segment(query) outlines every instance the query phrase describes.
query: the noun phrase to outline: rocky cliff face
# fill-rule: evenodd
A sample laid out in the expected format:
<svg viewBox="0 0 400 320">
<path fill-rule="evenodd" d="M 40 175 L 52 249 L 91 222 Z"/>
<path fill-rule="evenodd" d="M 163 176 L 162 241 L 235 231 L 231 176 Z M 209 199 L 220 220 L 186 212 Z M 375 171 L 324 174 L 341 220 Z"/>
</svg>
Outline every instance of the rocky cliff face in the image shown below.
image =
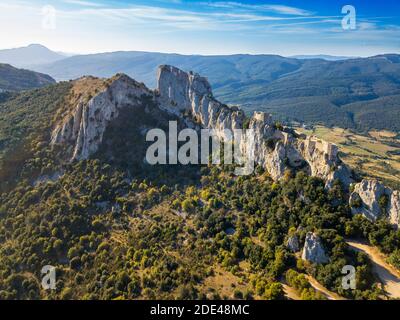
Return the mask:
<svg viewBox="0 0 400 320">
<path fill-rule="evenodd" d="M 224 129 L 241 129 L 245 118 L 244 112 L 238 108 L 230 108 L 216 100 L 213 96 L 210 84 L 208 83 L 207 79 L 197 74 L 183 72 L 179 69 L 171 66 L 159 66 L 157 77 L 158 89 L 158 98 L 161 108 L 178 115 L 188 113 L 192 116 L 193 121 L 205 128 L 219 129 L 222 137 Z"/>
<path fill-rule="evenodd" d="M 305 242 L 302 253 L 302 259 L 313 263 L 320 264 L 327 263 L 329 260 L 328 256 L 327 256 L 323 247 L 320 239 L 315 233 L 309 232 L 306 236 Z"/>
<path fill-rule="evenodd" d="M 351 208 L 353 214 L 361 214 L 371 221 L 375 221 L 379 218 L 385 218 L 398 227 L 400 224 L 400 191 L 394 191 L 375 180 L 363 180 L 362 182 L 355 185 L 349 201 Z"/>
<path fill-rule="evenodd" d="M 337 154 L 337 147 L 330 143 L 312 138 L 304 139 L 297 139 L 293 133 L 285 132 L 276 128 L 275 124 L 270 115 L 262 112 L 255 112 L 249 122 L 249 129 L 254 130 L 255 156 L 255 162 L 267 169 L 273 179 L 277 180 L 283 177 L 285 170 L 290 169 L 304 169 L 311 175 L 319 177 L 327 181 L 328 188 L 336 178 L 341 180 L 345 186 L 351 182 L 351 174 L 347 167 L 343 165 Z M 160 104 L 162 108 L 176 114 L 188 112 L 192 115 L 194 120 L 203 127 L 214 129 L 218 132 L 220 137 L 225 137 L 223 130 L 242 129 L 245 118 L 243 111 L 236 107 L 230 108 L 217 101 L 214 97 L 207 79 L 196 74 L 186 73 L 172 66 L 161 66 L 158 71 L 158 92 Z M 241 149 L 245 150 L 250 141 L 243 140 Z"/>
<path fill-rule="evenodd" d="M 118 117 L 122 109 L 126 107 L 127 112 L 135 112 L 135 108 L 142 103 L 142 96 L 151 96 L 160 109 L 185 119 L 189 127 L 214 129 L 220 138 L 226 138 L 224 130 L 242 129 L 246 118 L 244 112 L 236 107 L 229 107 L 221 103 L 214 98 L 207 79 L 196 74 L 184 72 L 172 66 L 161 66 L 158 71 L 158 89 L 154 92 L 124 75 L 118 76 L 103 90 L 86 102 L 81 100 L 66 117 L 55 128 L 52 134 L 52 144 L 64 144 L 73 145 L 72 160 L 87 158 L 97 151 L 102 141 L 105 130 L 110 121 Z M 292 132 L 277 128 L 270 115 L 256 111 L 249 121 L 249 129 L 254 130 L 255 162 L 267 169 L 273 179 L 277 180 L 281 178 L 287 169 L 304 169 L 308 174 L 322 178 L 330 185 L 334 179 L 339 178 L 346 186 L 351 182 L 350 171 L 343 165 L 337 154 L 337 147 L 329 143 L 312 138 L 300 139 Z M 243 140 L 240 147 L 243 151 L 248 147 L 249 141 Z"/>
<path fill-rule="evenodd" d="M 87 102 L 81 100 L 65 118 L 53 129 L 51 143 L 54 144 L 72 145 L 73 149 L 71 159 L 76 160 L 86 159 L 98 150 L 98 148 L 102 141 L 103 135 L 110 121 L 118 117 L 122 108 L 127 107 L 133 111 L 141 102 L 143 95 L 152 95 L 152 92 L 142 85 L 124 75 L 121 75 L 114 78 L 111 84 Z"/>
</svg>

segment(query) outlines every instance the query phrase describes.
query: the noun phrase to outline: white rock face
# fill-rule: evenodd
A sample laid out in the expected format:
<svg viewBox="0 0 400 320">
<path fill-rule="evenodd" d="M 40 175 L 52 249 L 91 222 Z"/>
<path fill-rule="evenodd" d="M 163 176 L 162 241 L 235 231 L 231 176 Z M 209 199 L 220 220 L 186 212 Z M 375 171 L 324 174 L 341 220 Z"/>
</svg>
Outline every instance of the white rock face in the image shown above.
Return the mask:
<svg viewBox="0 0 400 320">
<path fill-rule="evenodd" d="M 306 236 L 305 242 L 302 253 L 302 259 L 313 263 L 319 264 L 323 264 L 329 262 L 329 259 L 325 252 L 320 239 L 315 233 L 309 232 Z"/>
<path fill-rule="evenodd" d="M 353 214 L 361 214 L 371 221 L 375 221 L 384 215 L 394 225 L 399 226 L 400 222 L 399 218 L 400 216 L 400 191 L 394 191 L 376 180 L 364 180 L 354 186 L 354 191 L 351 195 L 349 200 L 352 207 L 351 209 Z M 386 203 L 386 208 L 380 207 Z"/>
<path fill-rule="evenodd" d="M 350 172 L 342 163 L 338 157 L 338 150 L 336 146 L 330 143 L 311 138 L 304 140 L 296 139 L 289 133 L 281 131 L 275 128 L 274 123 L 270 115 L 263 112 L 255 112 L 249 123 L 249 129 L 253 129 L 255 133 L 255 162 L 267 169 L 273 179 L 278 180 L 283 176 L 286 169 L 308 166 L 309 174 L 319 177 L 327 181 L 327 187 L 337 178 L 347 184 L 351 183 Z M 207 79 L 196 74 L 189 74 L 171 66 L 160 66 L 158 73 L 158 89 L 160 105 L 174 113 L 190 111 L 196 120 L 204 127 L 214 129 L 220 132 L 219 136 L 224 137 L 223 129 L 242 129 L 245 116 L 239 108 L 228 108 L 213 98 L 212 91 Z M 240 148 L 245 149 L 248 142 L 244 140 Z"/>
<path fill-rule="evenodd" d="M 226 130 L 242 129 L 245 118 L 244 112 L 236 107 L 229 107 L 217 101 L 213 96 L 210 85 L 207 79 L 196 74 L 184 72 L 172 66 L 160 66 L 158 72 L 158 88 L 155 93 L 125 75 L 119 77 L 106 89 L 98 94 L 87 103 L 80 102 L 71 114 L 66 117 L 54 130 L 52 134 L 52 144 L 68 144 L 73 145 L 72 160 L 86 159 L 97 151 L 109 122 L 119 116 L 123 107 L 133 110 L 140 104 L 142 95 L 149 95 L 153 96 L 160 109 L 183 118 L 189 127 L 214 129 L 220 138 L 226 138 Z M 255 112 L 249 123 L 249 129 L 254 130 L 255 158 L 255 163 L 264 167 L 275 181 L 283 177 L 286 169 L 302 169 L 314 176 L 324 179 L 329 187 L 334 179 L 338 178 L 347 186 L 351 180 L 350 173 L 340 160 L 337 154 L 337 147 L 329 143 L 310 138 L 304 140 L 296 138 L 292 133 L 277 129 L 270 115 L 262 112 Z M 239 148 L 244 151 L 249 146 L 250 142 L 243 139 Z"/>
<path fill-rule="evenodd" d="M 398 228 L 400 225 L 400 191 L 394 191 L 391 193 L 391 197 L 389 206 L 389 211 L 390 223 L 397 226 Z"/>
<path fill-rule="evenodd" d="M 53 131 L 51 142 L 53 144 L 73 144 L 73 149 L 72 160 L 86 159 L 98 150 L 98 148 L 102 141 L 103 135 L 109 122 L 119 116 L 120 110 L 124 107 L 134 108 L 140 104 L 140 97 L 143 95 L 152 95 L 151 91 L 144 86 L 124 75 L 122 75 L 112 82 L 109 87 L 91 99 L 88 103 L 84 104 L 82 101 L 78 103 L 73 112 L 66 117 L 61 124 L 57 125 Z"/>
<path fill-rule="evenodd" d="M 175 114 L 179 114 L 185 112 L 190 112 L 194 120 L 203 127 L 208 128 L 217 129 L 221 131 L 221 136 L 224 136 L 222 132 L 225 129 L 240 129 L 245 118 L 244 112 L 237 108 L 235 109 L 229 108 L 213 98 L 211 87 L 206 78 L 202 77 L 197 74 L 187 73 L 175 67 L 165 65 L 159 67 L 158 72 L 158 80 L 157 78 L 159 100 L 161 108 Z"/>
</svg>

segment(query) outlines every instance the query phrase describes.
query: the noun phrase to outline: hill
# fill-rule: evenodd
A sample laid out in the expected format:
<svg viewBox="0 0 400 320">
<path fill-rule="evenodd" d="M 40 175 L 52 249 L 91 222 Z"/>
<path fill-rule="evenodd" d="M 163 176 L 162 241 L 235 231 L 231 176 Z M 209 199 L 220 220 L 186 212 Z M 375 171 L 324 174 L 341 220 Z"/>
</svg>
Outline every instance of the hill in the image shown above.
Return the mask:
<svg viewBox="0 0 400 320">
<path fill-rule="evenodd" d="M 352 299 L 377 299 L 385 297 L 366 255 L 354 251 L 346 244 L 345 237 L 358 237 L 367 239 L 398 262 L 399 232 L 384 218 L 374 223 L 350 212 L 346 190 L 337 179 L 328 189 L 320 175 L 325 166 L 329 175 L 338 171 L 341 164 L 333 146 L 299 136 L 272 122 L 267 115 L 258 112 L 246 123 L 244 114 L 215 100 L 207 81 L 198 75 L 188 74 L 170 66 L 162 66 L 159 73 L 158 90 L 153 91 L 125 75 L 117 75 L 111 79 L 85 78 L 23 93 L 0 105 L 0 126 L 2 141 L 0 145 L 0 182 L 4 191 L 0 195 L 0 299 L 268 299 L 273 300 L 286 299 L 281 279 L 304 300 L 324 299 L 323 295 L 308 282 L 309 277 L 337 295 Z M 232 166 L 214 165 L 150 165 L 142 159 L 146 148 L 145 132 L 153 128 L 165 128 L 171 118 L 183 127 L 199 125 L 221 129 L 247 125 L 259 132 L 258 154 L 279 168 L 287 168 L 281 179 L 275 179 L 267 166 L 259 166 L 253 175 L 235 176 Z M 356 290 L 343 290 L 341 269 L 346 265 L 351 265 L 358 269 L 357 279 L 359 284 Z M 41 286 L 42 266 L 53 266 L 56 270 L 56 290 L 44 290 Z M 269 160 L 265 147 L 279 151 Z M 211 110 L 200 110 L 199 105 L 207 102 Z M 320 166 L 309 172 L 312 162 Z"/>
<path fill-rule="evenodd" d="M 50 63 L 66 58 L 61 54 L 54 52 L 43 46 L 38 44 L 32 44 L 26 47 L 16 48 L 10 49 L 0 50 L 0 63 L 10 64 L 17 67 L 21 68 L 29 66 Z"/>
<path fill-rule="evenodd" d="M 175 65 L 186 71 L 192 71 L 205 75 L 213 86 L 216 97 L 230 104 L 241 105 L 244 110 L 250 113 L 254 110 L 267 111 L 282 120 L 294 120 L 355 129 L 361 131 L 376 129 L 400 130 L 400 119 L 396 116 L 400 86 L 400 55 L 390 54 L 367 58 L 358 58 L 330 61 L 322 59 L 299 59 L 270 55 L 190 56 L 174 54 L 139 52 L 115 52 L 71 57 L 50 64 L 31 67 L 35 70 L 49 74 L 58 80 L 74 79 L 84 75 L 92 75 L 102 77 L 109 77 L 118 72 L 122 72 L 144 83 L 151 88 L 155 87 L 154 76 L 158 65 L 163 64 Z M 373 116 L 378 113 L 381 115 L 379 120 Z"/>
<path fill-rule="evenodd" d="M 296 71 L 285 75 L 265 86 L 252 87 L 248 92 L 242 92 L 237 103 L 246 105 L 248 109 L 259 109 L 269 111 L 283 120 L 295 120 L 309 122 L 320 122 L 330 126 L 335 125 L 340 127 L 364 130 L 373 128 L 378 129 L 384 129 L 396 131 L 400 130 L 400 123 L 396 114 L 399 110 L 398 97 L 400 90 L 400 55 L 385 55 L 368 58 L 332 61 L 305 60 L 304 64 Z M 234 94 L 225 88 L 220 94 L 230 101 Z M 379 119 L 373 116 L 380 113 Z"/>
<path fill-rule="evenodd" d="M 108 53 L 74 56 L 51 64 L 40 66 L 36 66 L 34 70 L 40 70 L 52 75 L 56 80 L 66 80 L 75 79 L 85 75 L 91 75 L 99 77 L 110 77 L 119 72 L 122 72 L 144 83 L 151 88 L 155 87 L 155 77 L 156 71 L 159 65 L 166 64 L 175 65 L 183 70 L 196 72 L 206 75 L 215 89 L 231 83 L 243 82 L 247 80 L 268 82 L 273 80 L 284 74 L 297 70 L 302 65 L 301 61 L 272 55 L 239 55 L 217 56 L 184 55 L 144 52 L 113 52 Z"/>
<path fill-rule="evenodd" d="M 49 76 L 44 74 L 22 69 L 15 68 L 10 65 L 6 64 L 0 64 L 0 91 L 17 91 L 26 90 L 43 87 L 56 82 L 55 80 Z"/>
</svg>

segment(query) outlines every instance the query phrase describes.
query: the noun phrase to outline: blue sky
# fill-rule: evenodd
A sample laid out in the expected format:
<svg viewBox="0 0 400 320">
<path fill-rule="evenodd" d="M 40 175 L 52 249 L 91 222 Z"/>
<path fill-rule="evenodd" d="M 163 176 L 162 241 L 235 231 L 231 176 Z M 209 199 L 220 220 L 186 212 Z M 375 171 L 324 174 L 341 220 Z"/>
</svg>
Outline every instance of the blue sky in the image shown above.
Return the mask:
<svg viewBox="0 0 400 320">
<path fill-rule="evenodd" d="M 22 46 L 32 43 L 40 43 L 54 50 L 77 53 L 88 53 L 123 50 L 131 50 L 169 52 L 188 54 L 229 54 L 236 53 L 296 55 L 301 54 L 324 54 L 358 56 L 367 56 L 389 52 L 400 53 L 400 0 L 349 0 L 345 1 L 333 0 L 237 1 L 176 0 L 127 1 L 99 0 L 59 0 L 55 1 L 31 0 L 1 0 L 0 5 L 0 48 L 6 48 Z M 343 5 L 353 5 L 356 10 L 357 25 L 355 30 L 343 30 L 341 23 L 343 17 L 342 10 Z"/>
</svg>

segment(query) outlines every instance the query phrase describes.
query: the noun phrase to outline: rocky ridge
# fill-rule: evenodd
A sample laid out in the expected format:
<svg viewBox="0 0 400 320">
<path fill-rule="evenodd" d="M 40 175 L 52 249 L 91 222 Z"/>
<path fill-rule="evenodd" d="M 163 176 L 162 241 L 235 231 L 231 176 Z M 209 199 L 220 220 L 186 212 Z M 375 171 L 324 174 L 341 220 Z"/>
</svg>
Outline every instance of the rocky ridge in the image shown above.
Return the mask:
<svg viewBox="0 0 400 320">
<path fill-rule="evenodd" d="M 273 179 L 277 180 L 282 178 L 286 169 L 305 169 L 309 174 L 326 180 L 329 187 L 335 179 L 339 179 L 347 186 L 351 181 L 351 173 L 338 156 L 338 151 L 336 146 L 330 143 L 313 138 L 300 139 L 292 132 L 286 132 L 277 128 L 271 116 L 263 112 L 255 112 L 249 121 L 249 129 L 254 130 L 255 150 L 255 162 L 267 169 Z M 161 107 L 172 112 L 189 112 L 195 121 L 203 127 L 215 129 L 220 137 L 225 137 L 224 130 L 242 129 L 246 118 L 244 113 L 239 107 L 229 107 L 216 100 L 213 96 L 212 91 L 207 79 L 196 74 L 184 72 L 172 66 L 161 66 L 158 71 L 158 99 Z M 244 140 L 241 148 L 245 149 L 248 142 Z"/>
<path fill-rule="evenodd" d="M 184 121 L 188 127 L 213 129 L 221 139 L 225 137 L 225 130 L 241 129 L 245 127 L 254 130 L 255 162 L 266 169 L 274 180 L 278 180 L 284 176 L 286 170 L 304 170 L 310 175 L 318 177 L 324 180 L 328 189 L 337 178 L 347 188 L 353 182 L 351 171 L 343 163 L 338 155 L 338 148 L 333 144 L 310 137 L 299 136 L 288 128 L 277 126 L 269 114 L 262 112 L 255 112 L 251 118 L 247 120 L 243 111 L 237 107 L 228 107 L 214 98 L 211 87 L 206 78 L 194 73 L 187 73 L 172 66 L 164 65 L 159 67 L 157 75 L 158 88 L 153 91 L 125 75 L 116 76 L 111 83 L 88 101 L 80 101 L 64 119 L 56 125 L 52 133 L 52 145 L 58 144 L 72 146 L 71 160 L 86 159 L 96 152 L 102 142 L 103 136 L 108 124 L 120 115 L 123 108 L 137 113 L 137 107 L 143 103 L 143 96 L 149 97 L 160 109 L 178 117 Z M 384 191 L 391 194 L 388 206 L 391 222 L 398 225 L 400 212 L 399 197 L 398 192 Z M 370 192 L 358 192 L 357 186 L 355 192 L 359 194 L 367 206 L 378 195 Z M 364 209 L 361 213 L 368 217 L 377 216 L 377 209 L 375 205 L 372 211 Z M 240 147 L 244 151 L 248 145 L 248 141 L 243 140 Z M 353 207 L 353 212 L 360 211 Z M 356 197 L 354 192 L 351 197 Z"/>
<path fill-rule="evenodd" d="M 239 107 L 228 107 L 215 99 L 207 79 L 196 74 L 183 72 L 173 66 L 159 66 L 158 75 L 158 89 L 152 91 L 125 75 L 118 76 L 110 85 L 87 102 L 80 101 L 61 123 L 56 126 L 52 134 L 52 144 L 73 144 L 72 160 L 86 159 L 96 152 L 101 143 L 104 132 L 109 122 L 119 116 L 120 111 L 124 106 L 134 111 L 141 102 L 143 95 L 151 96 L 161 109 L 178 116 L 189 115 L 191 120 L 188 126 L 214 129 L 221 138 L 225 137 L 224 130 L 242 129 L 246 118 L 244 113 Z M 337 154 L 337 147 L 332 144 L 312 138 L 300 139 L 293 133 L 278 129 L 269 114 L 256 111 L 249 121 L 249 129 L 253 129 L 255 134 L 255 162 L 267 169 L 273 179 L 277 180 L 281 178 L 287 169 L 304 169 L 311 175 L 319 177 L 327 181 L 327 185 L 331 184 L 336 177 L 346 184 L 351 180 L 350 173 L 342 163 Z M 245 149 L 248 142 L 243 141 L 241 148 Z"/>
</svg>

